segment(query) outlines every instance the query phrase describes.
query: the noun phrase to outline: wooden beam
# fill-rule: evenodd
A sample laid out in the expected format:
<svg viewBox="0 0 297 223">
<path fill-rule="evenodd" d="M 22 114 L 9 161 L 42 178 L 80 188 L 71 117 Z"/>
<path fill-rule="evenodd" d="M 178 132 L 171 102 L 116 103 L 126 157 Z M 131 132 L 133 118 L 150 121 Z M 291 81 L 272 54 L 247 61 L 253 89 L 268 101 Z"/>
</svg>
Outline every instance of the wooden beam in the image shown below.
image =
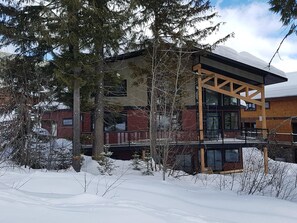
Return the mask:
<svg viewBox="0 0 297 223">
<path fill-rule="evenodd" d="M 267 134 L 268 134 L 266 129 L 267 129 L 266 115 L 265 100 L 265 87 L 264 85 L 260 86 L 262 87 L 261 94 L 261 104 L 262 120 L 263 138 L 266 139 L 267 139 Z"/>
<path fill-rule="evenodd" d="M 242 95 L 232 93 L 229 91 L 217 88 L 214 87 L 209 85 L 203 85 L 204 88 L 220 93 L 236 98 L 241 99 L 248 102 L 261 106 L 263 104 L 259 101 L 254 99 L 247 98 L 249 97 L 241 96 Z"/>
<path fill-rule="evenodd" d="M 266 145 L 263 150 L 264 162 L 264 171 L 265 175 L 267 175 L 269 171 L 268 168 L 268 150 Z"/>
<path fill-rule="evenodd" d="M 205 173 L 205 158 L 204 160 L 205 154 L 205 150 L 203 145 L 200 149 L 200 161 L 201 169 L 201 173 Z"/>
<path fill-rule="evenodd" d="M 255 91 L 257 92 L 253 92 L 251 95 L 247 96 L 252 99 L 254 97 L 257 95 L 263 93 L 259 91 Z"/>
<path fill-rule="evenodd" d="M 253 90 L 257 90 L 261 91 L 262 88 L 258 86 L 250 84 L 247 83 L 233 78 L 222 75 L 211 71 L 209 71 L 205 69 L 201 69 L 201 71 L 204 75 L 204 73 L 210 75 L 216 76 L 220 79 L 225 80 L 229 80 L 229 81 L 234 83 L 240 85 L 246 86 Z"/>
<path fill-rule="evenodd" d="M 258 105 L 262 106 L 262 102 L 253 98 L 258 95 L 263 93 L 262 92 L 262 85 L 261 87 L 253 85 L 222 75 L 209 71 L 208 70 L 199 68 L 198 71 L 199 72 L 201 71 L 202 85 L 204 88 L 233 97 L 239 99 Z M 230 84 L 230 85 L 229 89 L 224 89 L 222 88 L 228 84 Z M 240 92 L 245 89 L 245 95 L 241 95 Z M 206 83 L 210 81 L 213 81 L 214 85 Z M 218 81 L 222 81 L 224 82 L 218 85 Z M 235 85 L 238 85 L 239 87 L 235 89 L 234 88 Z M 204 76 L 202 74 L 206 74 L 206 77 L 202 77 Z M 251 90 L 253 92 L 250 94 Z"/>
<path fill-rule="evenodd" d="M 232 93 L 236 93 L 235 94 L 241 91 L 247 87 L 245 86 L 241 86 L 236 89 L 232 91 L 234 92 Z"/>
<path fill-rule="evenodd" d="M 203 123 L 203 100 L 202 93 L 203 95 L 202 86 L 202 79 L 201 66 L 199 70 L 198 68 L 198 104 L 199 120 L 199 137 L 200 141 L 202 141 L 204 140 Z"/>
<path fill-rule="evenodd" d="M 208 82 L 208 81 L 213 79 L 215 77 L 212 76 L 210 77 L 208 77 L 202 80 L 202 82 L 203 84 Z"/>
<path fill-rule="evenodd" d="M 227 80 L 225 81 L 216 87 L 221 88 L 223 87 L 229 83 L 231 82 Z"/>
</svg>

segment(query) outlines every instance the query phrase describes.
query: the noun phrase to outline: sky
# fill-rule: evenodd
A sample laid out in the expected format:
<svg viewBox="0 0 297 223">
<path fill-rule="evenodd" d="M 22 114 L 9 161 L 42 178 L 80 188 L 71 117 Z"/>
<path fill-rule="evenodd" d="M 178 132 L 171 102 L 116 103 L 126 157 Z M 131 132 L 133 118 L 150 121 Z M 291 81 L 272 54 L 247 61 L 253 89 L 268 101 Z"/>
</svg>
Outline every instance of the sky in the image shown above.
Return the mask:
<svg viewBox="0 0 297 223">
<path fill-rule="evenodd" d="M 239 52 L 246 51 L 263 60 L 268 63 L 277 49 L 282 39 L 286 35 L 287 30 L 280 21 L 280 16 L 274 13 L 269 11 L 269 5 L 266 0 L 210 0 L 215 9 L 220 14 L 216 21 L 225 23 L 221 28 L 219 32 L 215 36 L 223 36 L 223 34 L 234 33 L 234 37 L 228 40 L 224 45 L 232 48 Z M 297 49 L 296 44 L 297 40 L 297 36 L 291 36 L 290 38 L 286 39 L 281 48 L 278 55 L 273 59 L 272 65 L 285 72 L 292 72 L 297 71 Z"/>
<path fill-rule="evenodd" d="M 219 15 L 215 22 L 224 22 L 225 24 L 221 27 L 220 31 L 211 37 L 209 41 L 213 41 L 219 37 L 230 33 L 234 33 L 234 37 L 229 39 L 224 45 L 230 47 L 239 52 L 244 51 L 248 52 L 261 59 L 268 64 L 279 45 L 282 39 L 286 35 L 287 31 L 280 21 L 280 16 L 269 11 L 269 5 L 266 0 L 211 0 L 212 5 L 214 6 Z M 297 35 L 287 38 L 280 49 L 279 53 L 273 60 L 272 65 L 285 72 L 293 72 L 297 71 L 297 49 L 296 45 L 297 39 Z M 12 52 L 13 48 L 9 47 L 1 49 L 1 51 L 8 52 Z"/>
</svg>

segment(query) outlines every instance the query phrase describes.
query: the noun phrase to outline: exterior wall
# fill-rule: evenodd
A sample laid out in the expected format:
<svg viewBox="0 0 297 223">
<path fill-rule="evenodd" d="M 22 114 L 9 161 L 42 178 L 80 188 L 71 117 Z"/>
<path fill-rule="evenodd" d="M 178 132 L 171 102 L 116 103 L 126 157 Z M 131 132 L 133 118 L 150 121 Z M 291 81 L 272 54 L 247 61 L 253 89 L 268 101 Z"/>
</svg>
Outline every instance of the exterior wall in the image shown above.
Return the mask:
<svg viewBox="0 0 297 223">
<path fill-rule="evenodd" d="M 195 131 L 197 126 L 196 114 L 196 110 L 194 109 L 184 109 L 182 112 L 182 130 L 186 131 L 188 130 Z"/>
<path fill-rule="evenodd" d="M 72 110 L 56 110 L 58 111 L 50 112 L 46 112 L 43 114 L 42 121 L 42 127 L 46 129 L 51 133 L 52 131 L 52 124 L 57 124 L 57 137 L 60 138 L 65 138 L 70 139 L 72 138 L 73 130 L 72 125 L 66 126 L 68 125 L 63 125 L 63 120 L 66 119 L 73 119 Z M 89 113 L 82 113 L 81 126 L 81 132 L 91 132 L 91 114 Z"/>
<path fill-rule="evenodd" d="M 141 130 L 148 130 L 148 120 L 149 118 L 147 112 L 143 110 L 128 110 L 127 113 L 127 129 L 128 131 Z"/>
<path fill-rule="evenodd" d="M 112 69 L 114 69 L 120 76 L 120 78 L 128 80 L 127 81 L 127 96 L 119 97 L 106 97 L 106 98 L 110 104 L 118 104 L 122 106 L 147 106 L 148 102 L 147 89 L 147 85 L 146 78 L 140 76 L 139 74 L 139 80 L 138 80 L 132 75 L 133 71 L 130 65 L 131 63 L 134 64 L 140 65 L 144 63 L 142 57 L 138 57 L 136 58 L 132 58 L 124 60 L 120 60 L 116 62 L 112 63 Z"/>
<path fill-rule="evenodd" d="M 267 123 L 267 127 L 270 132 L 285 133 L 292 133 L 292 122 L 288 119 L 293 116 L 297 116 L 297 97 L 285 97 L 287 98 L 282 98 L 266 99 L 266 102 L 270 102 L 270 108 L 266 109 Z M 261 107 L 256 105 L 256 111 L 246 111 L 242 108 L 241 113 L 242 123 L 247 122 L 255 122 L 257 128 L 262 128 L 261 123 L 259 120 L 259 116 L 261 116 Z M 271 135 L 275 140 L 284 141 L 292 141 L 292 137 L 288 135 L 279 135 Z"/>
<path fill-rule="evenodd" d="M 63 119 L 67 118 L 72 119 L 72 111 L 70 110 L 57 110 L 59 111 L 51 112 L 47 112 L 43 115 L 42 119 L 44 129 L 45 127 L 50 133 L 52 130 L 52 124 L 55 123 L 57 124 L 57 137 L 62 138 L 72 138 L 72 125 L 70 126 L 64 126 L 63 123 Z"/>
</svg>

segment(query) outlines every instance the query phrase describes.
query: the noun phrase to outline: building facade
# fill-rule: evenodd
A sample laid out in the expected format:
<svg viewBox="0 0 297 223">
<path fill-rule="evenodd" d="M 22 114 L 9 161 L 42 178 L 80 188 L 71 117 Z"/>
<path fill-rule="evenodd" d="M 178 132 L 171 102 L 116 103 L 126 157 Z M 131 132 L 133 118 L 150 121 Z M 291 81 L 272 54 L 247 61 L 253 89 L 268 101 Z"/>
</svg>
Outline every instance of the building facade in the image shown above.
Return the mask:
<svg viewBox="0 0 297 223">
<path fill-rule="evenodd" d="M 286 75 L 289 81 L 266 87 L 266 100 L 265 104 L 266 112 L 267 127 L 269 131 L 268 139 L 270 144 L 269 149 L 269 156 L 274 159 L 292 162 L 297 162 L 296 144 L 297 142 L 297 90 L 296 92 L 297 85 L 297 72 L 286 73 Z M 259 128 L 261 125 L 261 113 L 260 109 L 256 104 L 248 103 L 246 107 L 241 110 L 242 126 L 248 128 Z"/>
<path fill-rule="evenodd" d="M 266 123 L 265 109 L 261 109 L 262 116 L 260 137 L 252 138 L 243 133 L 241 126 L 240 99 L 255 104 L 261 107 L 265 106 L 264 86 L 286 81 L 286 79 L 281 71 L 263 69 L 236 52 L 226 48 L 220 48 L 212 53 L 196 52 L 188 62 L 186 81 L 181 84 L 183 95 L 180 99 L 180 104 L 168 118 L 167 108 L 163 108 L 166 101 L 166 96 L 157 106 L 156 115 L 157 129 L 156 133 L 157 139 L 156 149 L 161 152 L 165 142 L 169 145 L 170 151 L 169 161 L 174 168 L 181 169 L 191 172 L 204 172 L 208 170 L 220 172 L 243 168 L 242 155 L 242 147 L 252 145 L 264 145 Z M 140 152 L 148 149 L 150 140 L 149 129 L 149 110 L 150 91 L 147 76 L 139 74 L 138 78 L 142 76 L 142 81 L 136 84 L 130 64 L 144 64 L 144 51 L 136 53 L 123 55 L 111 63 L 121 79 L 120 83 L 116 88 L 111 86 L 109 93 L 104 96 L 108 104 L 117 104 L 117 110 L 106 109 L 105 113 L 104 138 L 105 143 L 113 153 L 114 158 L 130 159 L 135 151 Z M 43 126 L 60 137 L 72 138 L 72 114 L 71 110 L 57 110 L 44 113 Z M 92 112 L 81 114 L 82 142 L 86 145 L 91 143 L 92 134 Z M 260 96 L 261 101 L 253 99 Z"/>
</svg>

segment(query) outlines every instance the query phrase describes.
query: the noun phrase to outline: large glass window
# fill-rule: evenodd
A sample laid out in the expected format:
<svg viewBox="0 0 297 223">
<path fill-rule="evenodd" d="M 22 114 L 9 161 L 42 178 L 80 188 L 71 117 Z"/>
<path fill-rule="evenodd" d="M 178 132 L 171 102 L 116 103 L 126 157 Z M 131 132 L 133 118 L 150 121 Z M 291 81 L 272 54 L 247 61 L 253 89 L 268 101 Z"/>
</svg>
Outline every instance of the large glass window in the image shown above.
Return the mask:
<svg viewBox="0 0 297 223">
<path fill-rule="evenodd" d="M 106 81 L 105 79 L 104 83 L 105 91 L 105 96 L 112 97 L 122 97 L 127 96 L 127 80 L 118 80 Z"/>
<path fill-rule="evenodd" d="M 110 132 L 111 131 L 123 131 L 127 130 L 127 118 L 126 114 L 120 113 L 105 113 L 104 116 L 104 131 Z"/>
<path fill-rule="evenodd" d="M 239 162 L 239 150 L 237 149 L 228 149 L 226 150 L 225 151 L 225 161 L 228 162 Z"/>
<path fill-rule="evenodd" d="M 234 106 L 238 105 L 238 99 L 236 99 L 236 98 L 225 95 L 223 95 L 223 100 L 224 106 Z"/>
<path fill-rule="evenodd" d="M 238 112 L 225 112 L 224 117 L 224 129 L 229 130 L 237 130 L 239 127 L 239 121 Z"/>
<path fill-rule="evenodd" d="M 215 106 L 219 105 L 219 93 L 209 90 L 206 90 L 205 93 L 206 105 L 217 105 Z"/>
</svg>

